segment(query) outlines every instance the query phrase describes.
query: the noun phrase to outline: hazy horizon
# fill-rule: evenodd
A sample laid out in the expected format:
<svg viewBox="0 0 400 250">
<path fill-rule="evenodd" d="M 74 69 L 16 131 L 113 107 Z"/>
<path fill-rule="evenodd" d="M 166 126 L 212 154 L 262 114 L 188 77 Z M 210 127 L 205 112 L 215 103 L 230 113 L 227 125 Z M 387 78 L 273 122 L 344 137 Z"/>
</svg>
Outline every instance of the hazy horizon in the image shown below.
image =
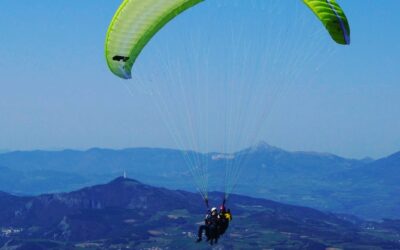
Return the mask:
<svg viewBox="0 0 400 250">
<path fill-rule="evenodd" d="M 17 152 L 19 151 L 23 152 L 42 151 L 59 152 L 67 150 L 78 151 L 84 152 L 95 149 L 106 150 L 116 150 L 137 149 L 141 148 L 152 149 L 179 150 L 177 151 L 183 150 L 176 147 L 141 146 L 127 147 L 117 147 L 113 148 L 107 147 L 101 147 L 91 146 L 93 147 L 81 148 L 48 148 L 26 149 L 15 149 L 17 150 L 9 149 L 0 149 L 0 154 L 7 153 Z M 234 153 L 240 152 L 242 150 L 248 149 L 253 147 L 266 146 L 280 149 L 288 152 L 295 153 L 309 153 L 324 154 L 335 155 L 339 157 L 350 159 L 361 160 L 368 159 L 377 160 L 400 152 L 400 150 L 393 152 L 381 157 L 375 158 L 370 156 L 358 157 L 360 158 L 352 157 L 348 157 L 337 154 L 331 152 L 321 151 L 306 150 L 298 149 L 290 150 L 285 148 L 270 144 L 265 141 L 260 141 L 255 144 L 247 146 L 237 151 L 233 152 Z M 213 154 L 211 153 L 220 154 L 227 154 L 227 153 L 215 151 L 201 152 L 194 150 L 188 150 L 193 151 L 200 153 L 207 154 Z"/>
</svg>

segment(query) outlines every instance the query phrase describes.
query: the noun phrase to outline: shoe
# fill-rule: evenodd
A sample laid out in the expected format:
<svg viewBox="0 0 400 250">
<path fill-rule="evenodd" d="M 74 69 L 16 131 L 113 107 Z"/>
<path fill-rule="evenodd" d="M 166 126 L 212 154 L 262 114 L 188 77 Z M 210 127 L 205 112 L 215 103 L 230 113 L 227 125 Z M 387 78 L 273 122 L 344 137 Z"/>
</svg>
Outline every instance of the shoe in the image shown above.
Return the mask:
<svg viewBox="0 0 400 250">
<path fill-rule="evenodd" d="M 196 243 L 198 243 L 202 241 L 202 238 L 198 238 L 196 241 Z"/>
</svg>

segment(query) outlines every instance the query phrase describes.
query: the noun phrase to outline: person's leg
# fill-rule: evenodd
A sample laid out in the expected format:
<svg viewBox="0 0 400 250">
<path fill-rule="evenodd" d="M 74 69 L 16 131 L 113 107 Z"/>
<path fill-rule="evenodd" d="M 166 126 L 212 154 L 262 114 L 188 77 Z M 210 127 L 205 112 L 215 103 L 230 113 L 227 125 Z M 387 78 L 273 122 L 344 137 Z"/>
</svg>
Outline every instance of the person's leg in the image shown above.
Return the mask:
<svg viewBox="0 0 400 250">
<path fill-rule="evenodd" d="M 205 226 L 205 234 L 207 238 L 207 242 L 210 238 L 210 228 L 207 226 Z"/>
<path fill-rule="evenodd" d="M 213 226 L 209 228 L 209 234 L 210 240 L 210 244 L 213 245 L 216 239 L 216 227 Z"/>
<path fill-rule="evenodd" d="M 198 233 L 198 237 L 197 242 L 201 241 L 202 239 L 202 235 L 204 230 L 208 231 L 207 230 L 205 225 L 201 225 L 200 227 L 199 225 Z"/>
</svg>

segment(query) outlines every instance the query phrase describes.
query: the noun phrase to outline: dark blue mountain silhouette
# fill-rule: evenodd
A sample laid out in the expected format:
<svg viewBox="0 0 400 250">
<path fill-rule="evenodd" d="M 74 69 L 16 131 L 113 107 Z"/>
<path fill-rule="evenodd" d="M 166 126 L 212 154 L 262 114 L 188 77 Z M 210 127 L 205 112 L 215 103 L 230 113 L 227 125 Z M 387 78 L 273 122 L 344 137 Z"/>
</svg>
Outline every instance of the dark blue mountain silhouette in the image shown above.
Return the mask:
<svg viewBox="0 0 400 250">
<path fill-rule="evenodd" d="M 86 247 L 101 249 L 121 248 L 142 249 L 153 247 L 176 249 L 195 249 L 206 247 L 206 243 L 199 245 L 194 244 L 197 222 L 201 222 L 205 212 L 205 206 L 198 194 L 182 191 L 176 191 L 146 185 L 131 179 L 118 178 L 107 184 L 94 186 L 67 193 L 50 194 L 28 197 L 20 197 L 0 192 L 0 226 L 1 230 L 0 243 L 6 249 L 80 249 Z M 234 217 L 228 232 L 220 241 L 219 245 L 224 249 L 241 248 L 239 249 L 262 248 L 289 249 L 324 249 L 328 247 L 336 247 L 352 249 L 360 249 L 366 247 L 382 247 L 388 249 L 400 249 L 399 235 L 400 222 L 387 220 L 382 223 L 368 222 L 349 216 L 321 212 L 313 209 L 282 204 L 267 200 L 237 195 L 233 195 L 227 204 L 232 210 Z M 212 193 L 210 202 L 214 205 L 220 204 L 220 193 Z"/>
</svg>

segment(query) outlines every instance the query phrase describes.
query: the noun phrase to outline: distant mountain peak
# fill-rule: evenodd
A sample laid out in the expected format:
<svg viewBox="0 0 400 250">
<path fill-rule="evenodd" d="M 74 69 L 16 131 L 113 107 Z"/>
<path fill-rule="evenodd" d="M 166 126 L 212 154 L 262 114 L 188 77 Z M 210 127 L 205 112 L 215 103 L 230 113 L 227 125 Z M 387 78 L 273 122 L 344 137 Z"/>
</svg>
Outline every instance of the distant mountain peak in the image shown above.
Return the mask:
<svg viewBox="0 0 400 250">
<path fill-rule="evenodd" d="M 259 142 L 250 148 L 253 151 L 283 151 L 283 150 L 277 147 L 271 145 L 264 141 L 261 141 Z"/>
<path fill-rule="evenodd" d="M 137 184 L 142 184 L 142 183 L 136 180 L 128 178 L 121 176 L 119 177 L 118 177 L 110 182 L 109 184 L 116 183 L 122 183 Z"/>
</svg>

